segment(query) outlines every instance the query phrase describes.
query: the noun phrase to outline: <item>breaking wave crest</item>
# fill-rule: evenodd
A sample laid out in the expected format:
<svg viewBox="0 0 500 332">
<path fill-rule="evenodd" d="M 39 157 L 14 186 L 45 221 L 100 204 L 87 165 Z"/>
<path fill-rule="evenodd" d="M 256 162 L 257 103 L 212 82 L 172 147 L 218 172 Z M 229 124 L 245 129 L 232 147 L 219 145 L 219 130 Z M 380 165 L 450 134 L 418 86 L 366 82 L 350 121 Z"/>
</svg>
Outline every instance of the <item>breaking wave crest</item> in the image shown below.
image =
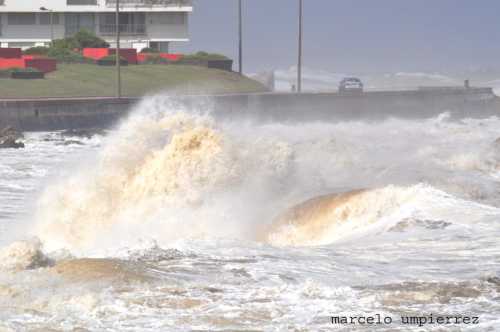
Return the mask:
<svg viewBox="0 0 500 332">
<path fill-rule="evenodd" d="M 76 172 L 47 189 L 39 201 L 34 235 L 40 238 L 47 250 L 69 249 L 73 253 L 129 247 L 144 239 L 152 239 L 161 245 L 169 245 L 181 239 L 227 238 L 251 241 L 260 240 L 276 245 L 322 245 L 348 238 L 375 228 L 387 230 L 401 220 L 420 217 L 424 220 L 447 219 L 451 213 L 456 220 L 461 220 L 458 210 L 470 215 L 471 202 L 459 201 L 446 193 L 449 189 L 468 199 L 470 183 L 454 182 L 442 183 L 442 174 L 458 166 L 449 161 L 456 157 L 455 151 L 443 131 L 455 132 L 455 140 L 469 141 L 468 131 L 477 124 L 447 124 L 446 116 L 411 124 L 396 119 L 381 123 L 378 128 L 366 123 L 316 124 L 259 124 L 216 120 L 208 114 L 181 109 L 163 100 L 159 103 L 147 101 L 107 138 L 97 156 L 91 160 L 83 160 Z M 434 137 L 444 137 L 441 147 L 431 140 L 428 145 L 421 139 L 423 130 Z M 398 135 L 405 135 L 406 145 L 399 144 Z M 489 188 L 473 188 L 487 194 Z M 451 207 L 445 211 L 438 208 L 444 205 Z M 406 126 L 406 132 L 394 129 Z M 301 200 L 305 203 L 289 208 Z M 422 170 L 412 171 L 416 164 Z M 482 211 L 479 205 L 473 211 Z"/>
<path fill-rule="evenodd" d="M 264 181 L 283 178 L 288 168 L 287 164 L 291 154 L 286 145 L 277 142 L 261 141 L 242 149 L 228 133 L 209 116 L 189 113 L 181 110 L 160 113 L 147 109 L 132 116 L 108 139 L 96 160 L 60 183 L 47 189 L 39 203 L 36 234 L 50 250 L 66 248 L 77 250 L 127 245 L 137 239 L 151 236 L 164 243 L 184 238 L 201 238 L 207 236 L 247 237 L 240 219 L 250 219 L 241 216 L 237 206 L 244 207 L 253 196 L 259 201 L 258 187 L 261 182 L 252 180 L 251 175 L 261 176 Z M 262 192 L 272 192 L 271 188 L 262 188 Z M 238 224 L 231 226 L 237 220 Z M 259 153 L 266 150 L 266 154 Z"/>
<path fill-rule="evenodd" d="M 308 200 L 292 207 L 277 217 L 263 235 L 264 240 L 275 245 L 285 246 L 296 245 L 300 246 L 311 245 L 323 245 L 365 235 L 370 235 L 391 230 L 403 230 L 409 226 L 423 225 L 432 228 L 450 225 L 441 220 L 453 220 L 459 222 L 462 218 L 459 214 L 482 216 L 497 209 L 457 199 L 441 191 L 423 184 L 413 186 L 405 187 L 388 186 L 383 188 L 370 190 L 357 190 L 344 193 L 325 195 Z M 443 207 L 456 208 L 454 212 Z"/>
</svg>

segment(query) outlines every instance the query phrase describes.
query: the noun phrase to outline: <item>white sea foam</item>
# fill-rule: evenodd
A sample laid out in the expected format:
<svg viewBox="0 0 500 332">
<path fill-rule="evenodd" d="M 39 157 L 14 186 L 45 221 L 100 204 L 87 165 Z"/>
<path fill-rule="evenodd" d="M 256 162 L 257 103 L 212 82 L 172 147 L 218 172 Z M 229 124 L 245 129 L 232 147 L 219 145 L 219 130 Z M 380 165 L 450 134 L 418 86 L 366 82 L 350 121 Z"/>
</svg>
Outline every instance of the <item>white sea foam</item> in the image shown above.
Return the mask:
<svg viewBox="0 0 500 332">
<path fill-rule="evenodd" d="M 475 223 L 491 215 L 500 215 L 500 209 L 458 199 L 426 185 L 417 185 L 408 188 L 390 186 L 380 189 L 358 191 L 315 198 L 293 208 L 278 218 L 272 228 L 264 237 L 272 243 L 278 245 L 324 245 L 342 241 L 349 241 L 355 238 L 368 237 L 378 233 L 386 231 L 403 220 L 413 219 L 420 220 L 452 220 L 454 224 L 468 224 Z"/>
<path fill-rule="evenodd" d="M 467 120 L 461 123 L 449 122 L 446 115 L 423 121 L 388 120 L 376 126 L 362 122 L 347 122 L 335 124 L 306 123 L 300 124 L 263 124 L 216 121 L 204 109 L 187 111 L 159 97 L 147 101 L 109 137 L 93 161 L 67 178 L 48 188 L 40 201 L 35 235 L 40 237 L 48 249 L 53 250 L 65 248 L 81 254 L 96 250 L 133 246 L 139 241 L 152 239 L 162 245 L 170 245 L 180 239 L 232 238 L 251 241 L 259 238 L 262 231 L 277 215 L 296 202 L 324 194 L 352 189 L 377 189 L 356 204 L 370 206 L 373 210 L 355 214 L 343 227 L 363 228 L 379 219 L 386 219 L 397 212 L 393 219 L 409 217 L 411 213 L 402 211 L 425 210 L 427 202 L 421 203 L 418 197 L 433 196 L 420 187 L 405 187 L 417 183 L 425 183 L 445 191 L 451 191 L 464 198 L 488 197 L 491 187 L 478 181 L 471 186 L 471 179 L 458 176 L 442 182 L 442 174 L 456 170 L 482 172 L 485 178 L 491 177 L 493 148 L 498 119 L 493 118 L 487 121 Z M 324 244 L 339 240 L 343 233 L 334 229 L 323 230 L 322 238 L 309 244 Z M 400 187 L 386 187 L 389 183 Z"/>
<path fill-rule="evenodd" d="M 330 330 L 330 314 L 377 313 L 396 316 L 400 313 L 458 312 L 481 316 L 481 331 L 498 325 L 498 256 L 500 252 L 498 218 L 499 118 L 451 120 L 446 114 L 427 120 L 387 120 L 376 123 L 361 121 L 333 123 L 258 123 L 216 119 L 209 112 L 210 101 L 201 101 L 198 109 L 184 110 L 161 96 L 147 100 L 102 142 L 66 146 L 35 136 L 26 153 L 2 155 L 0 198 L 0 216 L 4 219 L 1 240 L 13 240 L 12 226 L 25 219 L 7 199 L 25 202 L 44 174 L 51 176 L 27 228 L 43 242 L 20 242 L 0 248 L 0 330 L 107 330 L 111 331 L 262 330 Z M 274 221 L 299 203 L 325 196 L 330 198 L 321 213 L 298 224 L 302 229 L 273 228 Z M 358 189 L 366 189 L 341 202 L 332 198 Z M 26 171 L 26 164 L 36 164 L 39 172 Z M 41 265 L 36 257 L 52 258 Z M 69 157 L 75 162 L 62 162 Z"/>
</svg>

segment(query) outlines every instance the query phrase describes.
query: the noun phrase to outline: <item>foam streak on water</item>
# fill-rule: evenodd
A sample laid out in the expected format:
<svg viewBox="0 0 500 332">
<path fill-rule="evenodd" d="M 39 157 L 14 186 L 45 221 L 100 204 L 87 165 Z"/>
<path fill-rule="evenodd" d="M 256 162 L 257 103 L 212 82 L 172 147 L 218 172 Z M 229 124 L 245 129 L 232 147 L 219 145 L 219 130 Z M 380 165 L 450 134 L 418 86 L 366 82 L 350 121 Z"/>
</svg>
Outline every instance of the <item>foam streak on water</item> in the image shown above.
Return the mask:
<svg viewBox="0 0 500 332">
<path fill-rule="evenodd" d="M 91 331 L 241 331 L 330 330 L 329 315 L 383 314 L 396 317 L 401 314 L 465 314 L 481 316 L 481 325 L 470 329 L 484 332 L 498 326 L 500 281 L 499 171 L 500 167 L 500 119 L 450 121 L 446 114 L 427 120 L 387 120 L 376 124 L 365 122 L 270 124 L 216 120 L 202 110 L 185 110 L 150 100 L 139 106 L 137 111 L 106 137 L 81 140 L 83 145 L 63 143 L 58 133 L 28 134 L 26 151 L 6 151 L 0 164 L 0 305 L 0 331 L 51 329 L 59 331 L 85 328 Z M 17 234 L 38 238 L 8 245 Z M 406 327 L 395 325 L 392 330 L 404 331 Z"/>
</svg>

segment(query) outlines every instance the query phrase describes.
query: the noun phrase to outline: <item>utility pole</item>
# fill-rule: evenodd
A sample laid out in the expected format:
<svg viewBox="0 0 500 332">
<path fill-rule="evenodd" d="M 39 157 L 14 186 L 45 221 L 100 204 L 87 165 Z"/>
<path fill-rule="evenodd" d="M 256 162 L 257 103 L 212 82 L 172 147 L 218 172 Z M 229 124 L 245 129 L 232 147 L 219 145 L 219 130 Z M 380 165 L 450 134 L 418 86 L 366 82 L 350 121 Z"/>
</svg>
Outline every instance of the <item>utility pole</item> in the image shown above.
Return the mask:
<svg viewBox="0 0 500 332">
<path fill-rule="evenodd" d="M 302 43 L 303 35 L 303 0 L 299 0 L 299 23 L 298 52 L 298 56 L 297 77 L 297 92 L 300 93 L 302 92 L 302 55 L 303 47 Z"/>
<path fill-rule="evenodd" d="M 243 73 L 243 31 L 242 12 L 242 0 L 239 0 L 239 72 L 241 76 Z"/>
<path fill-rule="evenodd" d="M 120 10 L 120 0 L 116 0 L 116 17 L 115 19 L 116 31 L 116 76 L 117 74 L 116 81 L 116 96 L 117 98 L 121 98 L 121 66 L 120 45 L 120 22 L 119 18 Z"/>
<path fill-rule="evenodd" d="M 51 44 L 54 40 L 54 32 L 53 15 L 53 10 L 49 9 L 48 9 L 45 7 L 40 7 L 40 11 L 45 11 L 49 12 L 50 27 L 51 37 Z"/>
<path fill-rule="evenodd" d="M 54 40 L 54 31 L 53 16 L 53 12 L 51 9 L 50 14 L 50 19 L 51 35 L 51 44 Z"/>
</svg>

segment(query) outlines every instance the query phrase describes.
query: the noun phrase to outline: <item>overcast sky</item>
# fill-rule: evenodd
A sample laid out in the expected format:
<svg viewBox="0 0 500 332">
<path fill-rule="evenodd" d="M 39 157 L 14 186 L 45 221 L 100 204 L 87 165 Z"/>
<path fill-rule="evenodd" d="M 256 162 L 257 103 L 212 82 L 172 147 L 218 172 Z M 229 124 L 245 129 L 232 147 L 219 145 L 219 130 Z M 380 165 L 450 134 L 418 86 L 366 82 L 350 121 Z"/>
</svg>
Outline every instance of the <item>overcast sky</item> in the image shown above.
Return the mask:
<svg viewBox="0 0 500 332">
<path fill-rule="evenodd" d="M 496 66 L 500 58 L 500 0 L 304 0 L 304 31 L 305 35 L 304 52 L 305 66 L 316 69 L 348 72 L 373 71 L 426 70 L 441 71 L 467 69 L 478 66 Z M 245 72 L 267 69 L 288 68 L 296 63 L 297 48 L 296 44 L 297 32 L 298 0 L 244 0 Z M 185 52 L 199 50 L 218 52 L 237 58 L 237 0 L 194 0 L 194 11 L 190 23 L 191 43 L 173 50 Z"/>
</svg>

